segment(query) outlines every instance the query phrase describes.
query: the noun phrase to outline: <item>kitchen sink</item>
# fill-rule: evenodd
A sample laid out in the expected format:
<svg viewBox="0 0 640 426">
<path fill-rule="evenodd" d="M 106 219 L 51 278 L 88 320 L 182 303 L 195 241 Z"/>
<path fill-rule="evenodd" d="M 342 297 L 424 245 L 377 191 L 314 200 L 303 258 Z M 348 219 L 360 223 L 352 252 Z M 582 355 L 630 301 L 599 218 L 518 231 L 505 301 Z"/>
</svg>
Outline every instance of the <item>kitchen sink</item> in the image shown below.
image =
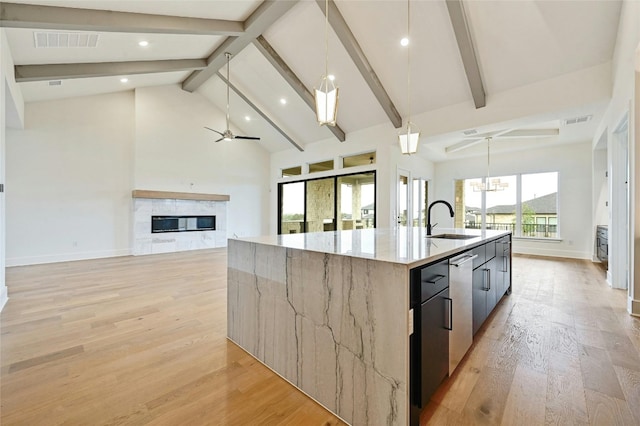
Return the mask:
<svg viewBox="0 0 640 426">
<path fill-rule="evenodd" d="M 463 240 L 475 238 L 480 237 L 478 236 L 472 235 L 456 234 L 444 233 L 446 234 L 442 234 L 428 235 L 425 237 L 430 238 L 451 239 Z"/>
</svg>

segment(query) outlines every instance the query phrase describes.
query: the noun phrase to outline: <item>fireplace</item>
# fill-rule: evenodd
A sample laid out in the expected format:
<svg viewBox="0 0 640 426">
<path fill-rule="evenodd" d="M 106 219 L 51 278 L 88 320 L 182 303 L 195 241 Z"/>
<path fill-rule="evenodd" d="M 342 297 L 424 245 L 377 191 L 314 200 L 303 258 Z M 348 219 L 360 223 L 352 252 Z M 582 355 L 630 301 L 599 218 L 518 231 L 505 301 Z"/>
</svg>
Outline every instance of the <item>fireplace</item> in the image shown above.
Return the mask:
<svg viewBox="0 0 640 426">
<path fill-rule="evenodd" d="M 143 190 L 132 190 L 133 201 L 133 255 L 139 255 L 227 247 L 227 207 L 230 197 L 226 195 L 198 193 L 189 193 Z"/>
<path fill-rule="evenodd" d="M 180 232 L 205 231 L 212 231 L 216 230 L 216 216 L 152 216 L 151 227 L 151 233 Z"/>
</svg>

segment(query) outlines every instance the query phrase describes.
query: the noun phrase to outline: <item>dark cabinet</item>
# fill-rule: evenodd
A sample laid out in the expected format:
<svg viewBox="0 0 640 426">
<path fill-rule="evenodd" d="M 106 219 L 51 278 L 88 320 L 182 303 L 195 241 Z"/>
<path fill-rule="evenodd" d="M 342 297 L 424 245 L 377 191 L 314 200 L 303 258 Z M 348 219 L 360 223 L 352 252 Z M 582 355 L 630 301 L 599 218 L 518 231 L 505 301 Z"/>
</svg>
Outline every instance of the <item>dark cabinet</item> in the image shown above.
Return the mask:
<svg viewBox="0 0 640 426">
<path fill-rule="evenodd" d="M 606 263 L 608 262 L 608 227 L 606 226 L 598 225 L 596 232 L 596 253 L 597 257 L 601 262 Z"/>
<path fill-rule="evenodd" d="M 436 390 L 449 374 L 450 340 L 455 343 L 457 338 L 451 339 L 451 332 L 455 333 L 453 325 L 457 314 L 453 311 L 454 301 L 449 294 L 461 295 L 458 286 L 462 285 L 457 274 L 450 275 L 449 258 L 410 271 L 410 298 L 413 315 L 413 331 L 410 337 L 410 425 L 418 425 L 421 408 L 425 407 Z M 507 292 L 511 284 L 511 236 L 505 236 L 455 255 L 477 255 L 472 261 L 471 301 L 471 315 L 473 334 L 477 332 L 502 296 Z M 469 270 L 466 269 L 467 283 Z"/>
<path fill-rule="evenodd" d="M 473 330 L 473 334 L 475 334 L 483 323 L 487 316 L 486 307 L 486 295 L 485 282 L 487 273 L 484 267 L 481 266 L 473 270 L 472 291 Z"/>
<path fill-rule="evenodd" d="M 445 289 L 421 305 L 421 317 L 420 321 L 421 333 L 421 373 L 420 406 L 425 407 L 438 387 L 448 375 L 449 365 L 449 327 L 450 307 L 449 289 Z"/>
<path fill-rule="evenodd" d="M 449 360 L 449 331 L 451 327 L 451 300 L 449 296 L 449 268 L 448 259 L 443 261 L 411 270 L 410 294 L 414 325 L 413 333 L 410 338 L 410 367 L 411 371 L 410 380 L 411 404 L 420 408 L 424 407 L 442 381 L 448 376 Z"/>
<path fill-rule="evenodd" d="M 480 264 L 474 264 L 472 287 L 473 303 L 473 333 L 476 333 L 510 286 L 511 279 L 510 266 L 511 257 L 510 245 L 510 235 L 497 240 L 491 241 L 476 249 L 480 252 L 484 252 L 484 263 Z M 505 256 L 508 256 L 508 260 L 505 260 Z M 504 244 L 507 240 L 509 244 Z"/>
</svg>

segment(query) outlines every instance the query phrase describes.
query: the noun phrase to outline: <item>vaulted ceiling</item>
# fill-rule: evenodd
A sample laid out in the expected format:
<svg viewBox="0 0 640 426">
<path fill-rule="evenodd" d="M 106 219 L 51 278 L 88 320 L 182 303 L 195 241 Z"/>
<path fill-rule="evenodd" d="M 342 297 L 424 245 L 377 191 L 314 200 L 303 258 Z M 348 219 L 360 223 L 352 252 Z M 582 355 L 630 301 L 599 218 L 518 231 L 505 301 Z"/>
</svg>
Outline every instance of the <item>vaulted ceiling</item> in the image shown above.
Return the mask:
<svg viewBox="0 0 640 426">
<path fill-rule="evenodd" d="M 5 27 L 24 98 L 29 102 L 128 90 L 138 87 L 179 83 L 185 90 L 202 94 L 222 110 L 226 109 L 225 52 L 231 52 L 231 121 L 246 134 L 261 136 L 260 144 L 272 152 L 304 146 L 329 137 L 349 141 L 349 133 L 380 124 L 398 128 L 409 112 L 407 96 L 407 49 L 398 43 L 407 33 L 407 0 L 330 0 L 329 69 L 341 91 L 337 127 L 317 126 L 310 93 L 319 83 L 325 64 L 325 1 L 189 0 L 106 1 L 76 0 L 34 1 L 14 0 L 0 4 L 0 25 Z M 610 63 L 614 53 L 621 2 L 614 0 L 578 1 L 520 1 L 411 0 L 411 118 L 423 132 L 421 147 L 430 159 L 441 160 L 464 154 L 447 148 L 463 142 L 465 126 L 449 132 L 440 131 L 431 119 L 432 113 L 456 106 L 472 112 L 491 108 L 507 93 Z M 544 137 L 558 144 L 591 139 L 605 102 L 595 102 L 523 117 L 506 123 L 485 123 L 474 130 L 480 135 L 513 129 L 558 129 L 557 135 Z M 69 42 L 64 33 L 92 35 L 88 40 L 95 47 L 59 47 Z M 568 126 L 561 121 L 576 115 L 593 116 L 589 122 Z M 58 43 L 58 47 L 36 47 L 37 42 Z M 524 142 L 508 145 L 513 149 L 531 146 Z M 137 44 L 142 40 L 149 41 L 145 48 Z M 472 155 L 477 147 L 462 151 Z M 61 85 L 49 84 L 60 79 Z"/>
</svg>

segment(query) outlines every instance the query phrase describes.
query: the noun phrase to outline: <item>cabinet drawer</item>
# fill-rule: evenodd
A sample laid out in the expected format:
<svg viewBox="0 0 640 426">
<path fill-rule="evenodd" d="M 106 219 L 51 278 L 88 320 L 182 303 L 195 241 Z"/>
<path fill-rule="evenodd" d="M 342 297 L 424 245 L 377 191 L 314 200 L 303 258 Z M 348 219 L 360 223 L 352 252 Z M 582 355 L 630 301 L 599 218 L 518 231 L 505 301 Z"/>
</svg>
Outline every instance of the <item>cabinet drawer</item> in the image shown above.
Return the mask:
<svg viewBox="0 0 640 426">
<path fill-rule="evenodd" d="M 497 241 L 491 241 L 485 244 L 485 261 L 489 261 L 495 257 L 496 255 L 496 245 Z"/>
<path fill-rule="evenodd" d="M 411 301 L 414 306 L 418 303 L 424 302 L 449 286 L 449 282 L 448 259 L 428 266 L 412 270 L 411 275 Z"/>
<path fill-rule="evenodd" d="M 485 245 L 482 245 L 472 249 L 471 252 L 472 255 L 477 255 L 477 256 L 473 261 L 473 269 L 475 269 L 480 266 L 484 264 L 486 261 L 486 254 Z M 495 257 L 495 253 L 494 251 L 494 255 Z M 494 248 L 495 250 L 495 245 Z"/>
</svg>

